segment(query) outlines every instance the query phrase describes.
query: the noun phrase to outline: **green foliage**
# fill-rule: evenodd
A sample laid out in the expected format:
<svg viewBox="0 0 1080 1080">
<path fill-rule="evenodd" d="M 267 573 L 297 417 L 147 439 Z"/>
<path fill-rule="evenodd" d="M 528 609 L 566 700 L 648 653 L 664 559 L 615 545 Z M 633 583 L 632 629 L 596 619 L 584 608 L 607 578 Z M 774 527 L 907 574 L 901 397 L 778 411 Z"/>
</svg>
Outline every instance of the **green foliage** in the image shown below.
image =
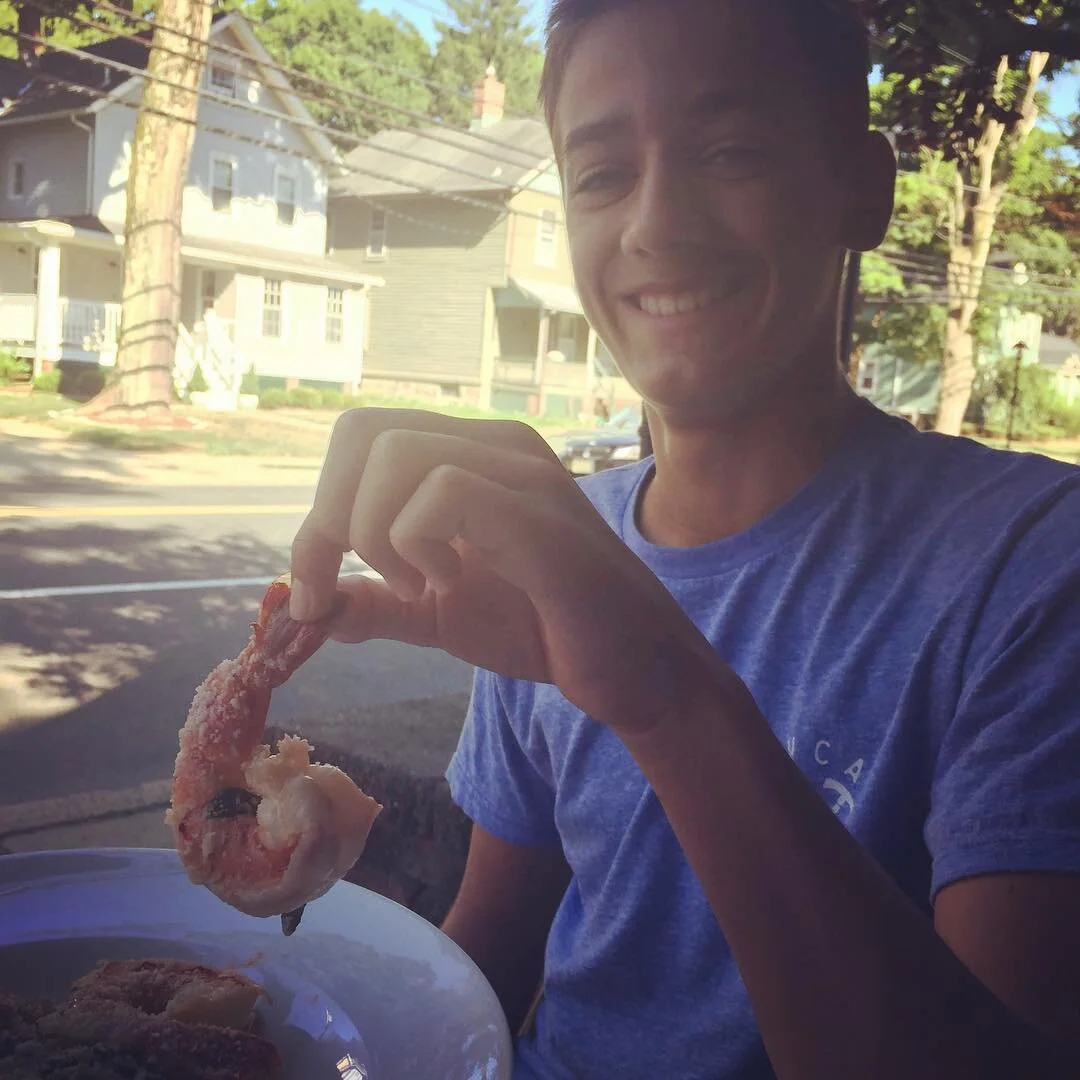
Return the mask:
<svg viewBox="0 0 1080 1080">
<path fill-rule="evenodd" d="M 321 391 L 308 387 L 297 387 L 289 392 L 289 405 L 293 407 L 311 409 L 322 407 Z"/>
<path fill-rule="evenodd" d="M 15 3 L 10 0 L 0 0 L 0 29 L 39 35 L 49 42 L 72 47 L 79 47 L 102 40 L 115 31 L 132 32 L 132 24 L 117 13 L 96 5 L 90 0 L 48 0 L 47 8 L 53 12 L 73 15 L 78 19 L 97 24 L 101 29 L 88 27 L 63 17 L 42 17 L 36 5 L 28 3 Z M 19 53 L 19 41 L 5 35 L 0 35 L 0 58 L 16 58 Z M 144 16 L 151 13 L 156 5 L 152 3 L 133 3 L 132 8 L 134 15 Z"/>
<path fill-rule="evenodd" d="M 273 388 L 262 391 L 259 396 L 259 409 L 297 408 L 302 409 L 327 409 L 340 410 L 349 406 L 353 401 L 338 389 L 307 387 L 302 386 L 293 389 Z"/>
<path fill-rule="evenodd" d="M 59 391 L 61 377 L 61 373 L 57 368 L 51 371 L 42 373 L 34 377 L 32 381 L 32 387 L 33 391 L 54 394 Z"/>
<path fill-rule="evenodd" d="M 423 114 L 430 110 L 432 95 L 428 86 L 399 72 L 426 73 L 431 65 L 430 49 L 420 33 L 408 20 L 361 7 L 355 0 L 247 0 L 238 6 L 252 20 L 259 38 L 277 61 L 321 81 L 344 87 Z M 337 94 L 313 82 L 305 86 L 304 80 L 294 75 L 290 80 L 298 91 L 329 99 L 325 102 L 308 101 L 309 108 L 320 123 L 357 136 L 367 136 L 384 127 L 410 123 L 401 114 L 346 94 Z"/>
<path fill-rule="evenodd" d="M 289 391 L 279 388 L 272 388 L 260 392 L 259 397 L 259 409 L 275 409 L 285 407 L 289 404 Z"/>
<path fill-rule="evenodd" d="M 1011 409 L 1014 435 L 1019 438 L 1033 438 L 1056 433 L 1063 436 L 1080 435 L 1080 403 L 1069 404 L 1055 389 L 1053 373 L 1035 364 L 1021 364 L 1018 372 L 1015 358 L 1004 357 L 997 362 L 984 364 L 977 374 L 968 413 L 969 418 L 981 431 L 998 434 L 1007 433 Z"/>
<path fill-rule="evenodd" d="M 885 119 L 897 132 L 902 149 L 938 149 L 951 159 L 969 160 L 990 117 L 1002 120 L 1011 134 L 1019 119 L 1018 108 L 1026 81 L 1024 74 L 1032 50 L 1051 53 L 1044 74 L 1050 78 L 1066 69 L 1071 61 L 1080 59 L 1080 6 L 1070 0 L 904 0 L 863 0 L 862 6 L 875 28 L 875 60 L 891 87 Z M 1004 78 L 999 80 L 1001 57 L 1008 58 Z"/>
<path fill-rule="evenodd" d="M 260 391 L 260 380 L 253 364 L 242 378 L 240 388 L 240 393 L 247 395 L 258 395 Z"/>
<path fill-rule="evenodd" d="M 187 386 L 187 391 L 188 395 L 195 392 L 204 392 L 208 390 L 209 386 L 201 366 L 197 364 L 190 380 Z"/>
<path fill-rule="evenodd" d="M 25 382 L 29 375 L 30 366 L 28 361 L 18 358 L 14 354 L 4 351 L 0 351 L 0 385 L 6 385 L 16 382 Z"/>
<path fill-rule="evenodd" d="M 433 80 L 459 93 L 440 93 L 435 104 L 438 114 L 446 123 L 467 125 L 472 116 L 469 100 L 474 85 L 492 65 L 498 79 L 506 85 L 506 109 L 536 114 L 542 51 L 529 18 L 529 5 L 521 0 L 445 0 L 453 18 L 450 22 L 435 20 L 435 26 L 439 37 L 432 66 Z"/>
</svg>

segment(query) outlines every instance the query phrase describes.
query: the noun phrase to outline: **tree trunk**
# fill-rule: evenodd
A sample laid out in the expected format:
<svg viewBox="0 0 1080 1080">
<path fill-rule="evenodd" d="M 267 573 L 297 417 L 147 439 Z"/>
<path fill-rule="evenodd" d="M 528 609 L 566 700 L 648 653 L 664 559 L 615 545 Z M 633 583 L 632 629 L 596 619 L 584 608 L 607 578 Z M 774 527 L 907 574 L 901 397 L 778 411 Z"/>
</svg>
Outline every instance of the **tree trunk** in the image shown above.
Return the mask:
<svg viewBox="0 0 1080 1080">
<path fill-rule="evenodd" d="M 181 296 L 181 212 L 199 100 L 197 91 L 205 63 L 213 8 L 211 0 L 162 0 L 157 10 L 145 84 L 135 128 L 127 186 L 122 308 L 115 374 L 109 385 L 85 407 L 93 413 L 108 408 L 141 409 L 168 409 L 171 405 L 173 372 Z"/>
<path fill-rule="evenodd" d="M 1038 83 L 1050 56 L 1045 53 L 1034 53 L 1029 60 L 1026 87 L 1020 110 L 1022 118 L 1010 133 L 999 119 L 987 117 L 982 137 L 968 162 L 958 163 L 949 219 L 950 261 L 947 277 L 948 310 L 936 431 L 959 436 L 976 375 L 976 344 L 972 329 L 997 220 L 1010 177 L 1008 169 L 997 159 L 1003 141 L 1013 151 L 1028 137 L 1039 115 L 1035 97 Z M 999 64 L 997 88 L 1002 89 L 1008 69 L 1008 57 Z"/>
</svg>

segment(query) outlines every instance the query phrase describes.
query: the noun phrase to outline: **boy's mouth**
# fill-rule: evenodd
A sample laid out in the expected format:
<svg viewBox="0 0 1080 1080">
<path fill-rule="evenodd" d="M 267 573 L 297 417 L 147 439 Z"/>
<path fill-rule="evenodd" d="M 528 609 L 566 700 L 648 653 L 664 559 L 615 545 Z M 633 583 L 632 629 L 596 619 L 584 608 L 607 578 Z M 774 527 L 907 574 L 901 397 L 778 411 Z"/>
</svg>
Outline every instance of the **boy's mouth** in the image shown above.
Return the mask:
<svg viewBox="0 0 1080 1080">
<path fill-rule="evenodd" d="M 729 297 L 739 290 L 744 282 L 744 278 L 732 276 L 707 286 L 648 286 L 627 295 L 625 299 L 630 306 L 646 315 L 657 318 L 669 318 L 689 315 L 710 308 L 718 302 Z"/>
</svg>

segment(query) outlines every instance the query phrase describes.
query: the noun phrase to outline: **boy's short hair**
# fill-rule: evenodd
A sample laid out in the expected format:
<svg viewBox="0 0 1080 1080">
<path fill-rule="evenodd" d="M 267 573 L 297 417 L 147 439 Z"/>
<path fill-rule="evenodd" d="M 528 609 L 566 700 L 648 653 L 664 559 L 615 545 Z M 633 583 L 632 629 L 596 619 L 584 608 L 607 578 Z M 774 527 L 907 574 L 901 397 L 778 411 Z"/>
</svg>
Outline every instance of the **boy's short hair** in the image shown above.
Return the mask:
<svg viewBox="0 0 1080 1080">
<path fill-rule="evenodd" d="M 766 0 L 790 22 L 830 107 L 825 134 L 841 146 L 866 131 L 869 125 L 869 93 L 870 49 L 868 28 L 855 0 Z M 555 113 L 565 69 L 578 36 L 585 25 L 599 16 L 645 0 L 553 0 L 546 28 L 547 46 L 541 81 L 540 95 L 549 129 L 553 130 Z M 718 0 L 697 0 L 699 4 Z"/>
</svg>

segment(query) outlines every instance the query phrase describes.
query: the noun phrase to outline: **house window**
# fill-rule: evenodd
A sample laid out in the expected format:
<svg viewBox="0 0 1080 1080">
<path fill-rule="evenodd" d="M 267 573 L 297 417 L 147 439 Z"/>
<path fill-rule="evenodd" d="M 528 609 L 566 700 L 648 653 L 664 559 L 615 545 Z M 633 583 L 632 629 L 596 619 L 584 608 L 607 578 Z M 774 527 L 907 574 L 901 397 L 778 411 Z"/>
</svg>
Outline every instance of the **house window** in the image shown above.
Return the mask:
<svg viewBox="0 0 1080 1080">
<path fill-rule="evenodd" d="M 387 249 L 387 215 L 384 210 L 372 207 L 371 214 L 367 254 L 372 257 L 385 257 Z"/>
<path fill-rule="evenodd" d="M 294 223 L 296 214 L 296 191 L 297 185 L 295 176 L 289 173 L 278 171 L 275 178 L 275 195 L 278 223 L 289 227 Z"/>
<path fill-rule="evenodd" d="M 861 366 L 860 377 L 860 389 L 865 393 L 871 394 L 875 392 L 877 381 L 877 369 L 878 365 L 876 360 L 865 360 Z"/>
<path fill-rule="evenodd" d="M 327 291 L 327 308 L 325 334 L 327 343 L 337 344 L 343 342 L 344 298 L 344 289 L 340 287 L 329 287 Z"/>
<path fill-rule="evenodd" d="M 264 283 L 263 311 L 262 320 L 262 336 L 270 338 L 280 338 L 282 334 L 282 314 L 283 282 L 279 279 L 271 279 L 267 278 Z"/>
<path fill-rule="evenodd" d="M 213 157 L 211 161 L 212 181 L 211 199 L 213 210 L 221 212 L 230 212 L 234 193 L 236 167 L 234 162 L 227 158 L 219 157 Z"/>
<path fill-rule="evenodd" d="M 236 72 L 231 68 L 222 64 L 210 64 L 210 88 L 215 93 L 232 98 L 236 97 L 236 87 L 237 81 Z"/>
<path fill-rule="evenodd" d="M 545 267 L 555 267 L 556 256 L 557 219 L 555 213 L 549 210 L 545 210 L 541 212 L 541 219 L 538 225 L 535 261 L 537 265 Z"/>
<path fill-rule="evenodd" d="M 21 161 L 13 161 L 10 166 L 9 179 L 9 197 L 16 198 L 25 196 L 25 162 Z"/>
</svg>

